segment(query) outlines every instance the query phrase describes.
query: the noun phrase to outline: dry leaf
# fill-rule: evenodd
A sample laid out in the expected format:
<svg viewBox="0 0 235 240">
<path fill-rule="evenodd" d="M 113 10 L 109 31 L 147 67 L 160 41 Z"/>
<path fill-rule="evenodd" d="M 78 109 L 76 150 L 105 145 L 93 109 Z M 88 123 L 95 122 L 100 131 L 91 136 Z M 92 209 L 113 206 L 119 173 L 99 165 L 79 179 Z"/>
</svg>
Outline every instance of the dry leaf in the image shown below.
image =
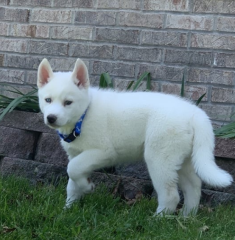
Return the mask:
<svg viewBox="0 0 235 240">
<path fill-rule="evenodd" d="M 132 204 L 136 203 L 137 200 L 135 199 L 130 199 L 125 203 L 128 205 L 134 205 Z"/>
<path fill-rule="evenodd" d="M 209 230 L 209 227 L 205 225 L 203 227 L 199 228 L 200 233 L 201 232 L 205 232 Z"/>
<path fill-rule="evenodd" d="M 12 232 L 16 230 L 16 228 L 10 228 L 6 226 L 4 226 L 3 229 L 3 233 L 8 233 Z"/>
<path fill-rule="evenodd" d="M 139 191 L 136 195 L 135 198 L 137 200 L 139 200 L 143 198 L 143 193 Z"/>
<path fill-rule="evenodd" d="M 119 191 L 120 186 L 121 182 L 121 178 L 120 177 L 112 193 L 113 196 L 116 196 Z"/>
</svg>

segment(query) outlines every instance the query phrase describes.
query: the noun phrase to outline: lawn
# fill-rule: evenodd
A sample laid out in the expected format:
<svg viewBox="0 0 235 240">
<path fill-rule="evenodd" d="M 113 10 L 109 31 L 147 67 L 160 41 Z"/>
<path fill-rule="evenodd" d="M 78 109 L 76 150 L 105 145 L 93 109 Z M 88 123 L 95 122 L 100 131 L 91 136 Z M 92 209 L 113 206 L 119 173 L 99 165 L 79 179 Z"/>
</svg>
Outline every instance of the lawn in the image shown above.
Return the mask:
<svg viewBox="0 0 235 240">
<path fill-rule="evenodd" d="M 94 193 L 86 196 L 80 201 L 76 203 L 68 210 L 63 210 L 66 196 L 65 192 L 66 182 L 62 180 L 57 187 L 50 185 L 30 185 L 27 180 L 12 178 L 0 178 L 0 239 L 26 239 L 43 239 L 47 240 L 51 239 L 56 240 L 64 239 L 68 240 L 73 239 L 87 239 L 85 240 L 112 239 L 137 239 L 176 240 L 194 240 L 198 239 L 215 240 L 226 240 L 235 239 L 235 208 L 232 206 L 219 206 L 213 209 L 208 207 L 201 207 L 196 217 L 192 217 L 184 218 L 180 216 L 153 217 L 157 204 L 155 199 L 142 199 L 131 205 L 119 198 L 115 198 L 106 190 L 104 186 L 98 186 Z"/>
</svg>

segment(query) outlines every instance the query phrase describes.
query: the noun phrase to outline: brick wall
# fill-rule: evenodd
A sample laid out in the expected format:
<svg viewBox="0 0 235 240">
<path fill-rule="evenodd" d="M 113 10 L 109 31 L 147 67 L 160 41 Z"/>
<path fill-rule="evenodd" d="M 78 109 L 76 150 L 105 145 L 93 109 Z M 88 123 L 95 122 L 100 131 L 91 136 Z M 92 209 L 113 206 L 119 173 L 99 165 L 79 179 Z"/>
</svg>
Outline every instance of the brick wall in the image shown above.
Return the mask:
<svg viewBox="0 0 235 240">
<path fill-rule="evenodd" d="M 136 79 L 143 71 L 150 71 L 152 75 L 154 90 L 178 94 L 183 74 L 185 72 L 186 86 L 186 96 L 194 100 L 198 99 L 203 93 L 207 93 L 201 106 L 205 109 L 212 119 L 219 122 L 230 121 L 234 110 L 235 97 L 234 93 L 235 63 L 235 1 L 231 0 L 216 1 L 204 0 L 122 0 L 0 0 L 0 82 L 6 82 L 16 85 L 21 89 L 36 83 L 36 70 L 41 60 L 45 57 L 49 59 L 54 70 L 72 70 L 76 58 L 81 57 L 88 66 L 92 85 L 97 84 L 100 73 L 108 71 L 114 80 L 117 87 L 125 86 L 125 81 Z"/>
</svg>

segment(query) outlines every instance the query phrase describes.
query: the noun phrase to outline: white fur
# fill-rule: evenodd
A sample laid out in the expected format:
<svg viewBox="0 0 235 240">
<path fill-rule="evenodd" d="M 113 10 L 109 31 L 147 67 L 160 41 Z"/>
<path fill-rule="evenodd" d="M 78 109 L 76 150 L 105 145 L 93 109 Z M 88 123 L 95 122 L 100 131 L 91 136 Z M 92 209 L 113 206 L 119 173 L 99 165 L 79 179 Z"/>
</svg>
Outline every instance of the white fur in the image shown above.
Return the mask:
<svg viewBox="0 0 235 240">
<path fill-rule="evenodd" d="M 97 169 L 121 163 L 137 161 L 144 159 L 146 163 L 155 189 L 158 195 L 158 203 L 157 214 L 164 212 L 170 213 L 174 212 L 179 201 L 178 186 L 182 189 L 186 202 L 182 212 L 186 215 L 192 212 L 196 213 L 200 199 L 201 187 L 201 179 L 211 186 L 225 187 L 231 184 L 232 178 L 228 173 L 220 169 L 215 163 L 213 154 L 214 146 L 214 137 L 211 124 L 206 114 L 195 105 L 179 97 L 160 93 L 144 92 L 118 92 L 111 90 L 103 90 L 89 87 L 89 80 L 86 65 L 78 58 L 73 73 L 53 73 L 48 62 L 45 58 L 39 66 L 38 77 L 39 97 L 40 107 L 44 115 L 45 123 L 65 134 L 69 134 L 77 121 L 88 107 L 87 113 L 83 122 L 81 136 L 71 143 L 60 141 L 69 157 L 68 171 L 69 181 L 67 188 L 67 199 L 66 206 L 70 206 L 71 203 L 93 189 L 94 185 L 88 179 L 91 172 Z M 49 124 L 46 117 L 51 114 L 57 117 L 55 124 Z M 72 105 L 64 106 L 65 100 L 73 101 Z M 46 103 L 45 98 L 52 98 L 52 103 Z"/>
</svg>

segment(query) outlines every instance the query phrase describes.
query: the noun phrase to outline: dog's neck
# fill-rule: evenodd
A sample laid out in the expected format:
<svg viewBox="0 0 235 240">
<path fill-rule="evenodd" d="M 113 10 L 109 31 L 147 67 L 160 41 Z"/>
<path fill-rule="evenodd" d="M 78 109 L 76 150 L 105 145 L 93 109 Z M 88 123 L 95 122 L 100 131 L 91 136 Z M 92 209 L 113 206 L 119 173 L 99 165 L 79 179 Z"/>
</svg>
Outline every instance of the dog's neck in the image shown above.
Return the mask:
<svg viewBox="0 0 235 240">
<path fill-rule="evenodd" d="M 80 119 L 79 118 L 77 122 L 67 124 L 60 128 L 56 129 L 57 131 L 58 132 L 63 135 L 69 135 L 74 129 L 77 123 Z M 88 109 L 91 104 L 91 102 L 92 96 L 91 91 L 93 92 L 98 90 L 95 88 L 89 87 L 88 92 L 88 97 L 86 105 L 87 106 L 84 110 L 84 111 L 83 115 L 85 113 L 85 115 Z M 80 118 L 83 116 L 82 114 L 82 116 Z"/>
<path fill-rule="evenodd" d="M 67 124 L 67 125 L 60 128 L 56 129 L 56 131 L 62 134 L 67 135 L 72 132 L 72 131 L 74 128 L 76 124 L 77 123 L 72 123 L 74 124 Z"/>
<path fill-rule="evenodd" d="M 83 121 L 86 115 L 87 109 L 89 108 L 87 108 L 83 114 L 72 128 L 70 125 L 67 129 L 67 127 L 63 127 L 63 131 L 62 129 L 58 129 L 57 131 L 61 139 L 68 143 L 73 142 L 76 138 L 80 136 L 81 132 L 82 126 Z"/>
</svg>

